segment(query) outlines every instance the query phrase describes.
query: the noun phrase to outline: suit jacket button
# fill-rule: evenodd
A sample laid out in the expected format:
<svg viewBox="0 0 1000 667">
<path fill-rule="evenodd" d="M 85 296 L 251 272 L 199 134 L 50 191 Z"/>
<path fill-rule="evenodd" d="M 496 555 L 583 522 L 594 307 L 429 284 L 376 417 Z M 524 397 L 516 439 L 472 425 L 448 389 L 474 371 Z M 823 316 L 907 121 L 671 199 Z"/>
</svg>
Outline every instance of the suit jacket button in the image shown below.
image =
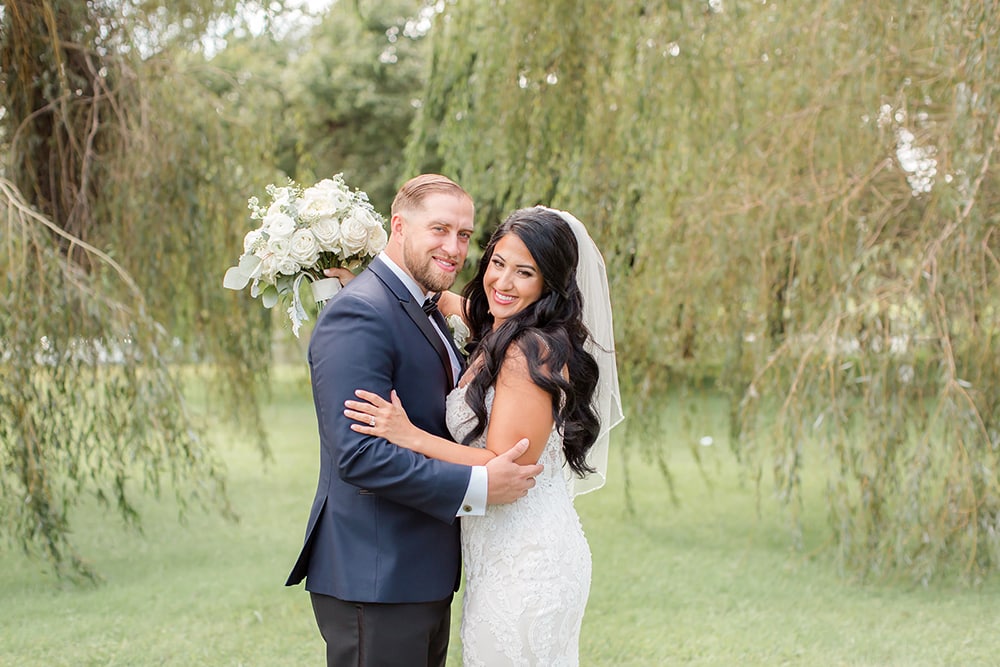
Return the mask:
<svg viewBox="0 0 1000 667">
<path fill-rule="evenodd" d="M 470 513 L 473 509 L 471 505 L 467 504 L 463 506 L 463 511 L 466 513 Z"/>
</svg>

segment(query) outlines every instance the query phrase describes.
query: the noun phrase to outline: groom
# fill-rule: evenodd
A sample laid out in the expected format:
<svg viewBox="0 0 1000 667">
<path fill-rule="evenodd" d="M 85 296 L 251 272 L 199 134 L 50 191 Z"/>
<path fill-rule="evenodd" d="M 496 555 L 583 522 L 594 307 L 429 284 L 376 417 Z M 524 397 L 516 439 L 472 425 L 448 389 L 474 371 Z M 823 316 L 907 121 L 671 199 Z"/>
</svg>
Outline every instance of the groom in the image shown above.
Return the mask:
<svg viewBox="0 0 1000 667">
<path fill-rule="evenodd" d="M 395 389 L 415 426 L 446 438 L 445 399 L 462 372 L 462 364 L 440 312 L 421 309 L 428 294 L 450 289 L 464 262 L 473 233 L 474 205 L 468 193 L 444 176 L 425 174 L 405 182 L 392 203 L 389 241 L 385 251 L 323 308 L 309 344 L 309 360 L 321 448 L 319 483 L 306 530 L 304 546 L 285 585 L 296 585 L 305 577 L 319 629 L 326 642 L 328 666 L 444 666 L 450 629 L 450 603 L 461 573 L 458 516 L 483 514 L 487 503 L 510 503 L 526 494 L 542 467 L 513 463 L 528 447 L 525 440 L 484 467 L 469 467 L 429 459 L 382 439 L 353 432 L 342 410 L 355 389 L 364 388 L 386 397 Z"/>
</svg>

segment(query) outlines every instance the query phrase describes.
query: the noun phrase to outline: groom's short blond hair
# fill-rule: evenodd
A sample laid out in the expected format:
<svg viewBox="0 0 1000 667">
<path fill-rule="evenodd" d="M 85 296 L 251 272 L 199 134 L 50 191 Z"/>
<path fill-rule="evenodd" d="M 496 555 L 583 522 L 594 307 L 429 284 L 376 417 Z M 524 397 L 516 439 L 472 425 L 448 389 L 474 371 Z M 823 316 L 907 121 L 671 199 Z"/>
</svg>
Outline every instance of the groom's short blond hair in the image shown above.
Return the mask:
<svg viewBox="0 0 1000 667">
<path fill-rule="evenodd" d="M 421 207 L 425 198 L 434 193 L 448 194 L 458 197 L 467 199 L 471 202 L 472 198 L 462 187 L 447 177 L 437 174 L 422 174 L 409 180 L 401 186 L 394 199 L 391 206 L 391 215 L 395 215 L 401 211 Z"/>
</svg>

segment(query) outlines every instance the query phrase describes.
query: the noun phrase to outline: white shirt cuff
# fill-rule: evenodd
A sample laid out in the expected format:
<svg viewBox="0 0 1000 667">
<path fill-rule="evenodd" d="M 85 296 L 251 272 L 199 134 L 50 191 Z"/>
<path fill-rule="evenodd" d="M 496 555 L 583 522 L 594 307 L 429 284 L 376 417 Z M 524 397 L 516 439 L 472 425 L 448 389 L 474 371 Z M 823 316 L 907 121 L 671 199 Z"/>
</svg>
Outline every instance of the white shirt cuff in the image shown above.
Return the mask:
<svg viewBox="0 0 1000 667">
<path fill-rule="evenodd" d="M 472 466 L 469 484 L 465 496 L 456 515 L 457 517 L 468 516 L 481 516 L 485 515 L 487 497 L 488 493 L 488 479 L 486 466 Z"/>
</svg>

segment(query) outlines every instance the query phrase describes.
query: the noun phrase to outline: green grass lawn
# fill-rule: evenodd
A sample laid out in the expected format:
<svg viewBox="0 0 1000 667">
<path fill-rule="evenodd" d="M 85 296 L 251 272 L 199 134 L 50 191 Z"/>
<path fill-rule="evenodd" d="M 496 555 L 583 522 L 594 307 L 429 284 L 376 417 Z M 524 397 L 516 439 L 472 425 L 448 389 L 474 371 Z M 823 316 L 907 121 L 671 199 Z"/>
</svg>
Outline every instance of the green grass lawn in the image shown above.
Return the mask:
<svg viewBox="0 0 1000 667">
<path fill-rule="evenodd" d="M 726 445 L 722 407 L 702 397 L 693 424 L 678 405 L 671 405 L 664 439 L 671 443 L 670 462 L 681 504 L 676 507 L 655 467 L 637 459 L 628 462 L 637 513 L 626 512 L 622 460 L 615 459 L 609 486 L 576 501 L 594 554 L 594 581 L 583 630 L 582 665 L 992 665 L 1000 663 L 1000 588 L 991 580 L 977 590 L 946 582 L 925 588 L 901 584 L 857 584 L 840 577 L 827 555 L 809 557 L 791 549 L 788 532 L 773 500 L 763 498 L 759 517 L 753 489 L 743 483 Z M 323 665 L 323 649 L 304 589 L 282 587 L 299 548 L 314 489 L 318 456 L 311 400 L 304 377 L 283 379 L 268 410 L 274 460 L 264 465 L 250 444 L 233 441 L 224 428 L 217 435 L 229 472 L 231 499 L 242 520 L 237 524 L 195 510 L 181 523 L 173 498 L 142 501 L 144 533 L 131 532 L 93 503 L 80 508 L 75 516 L 75 541 L 106 581 L 98 586 L 60 583 L 47 568 L 12 550 L 0 555 L 0 666 L 108 665 Z M 825 535 L 821 508 L 807 505 L 807 551 L 819 546 Z M 690 448 L 703 435 L 713 435 L 716 444 L 699 449 L 710 485 L 693 460 Z M 460 665 L 458 640 L 454 640 L 450 665 Z"/>
</svg>

